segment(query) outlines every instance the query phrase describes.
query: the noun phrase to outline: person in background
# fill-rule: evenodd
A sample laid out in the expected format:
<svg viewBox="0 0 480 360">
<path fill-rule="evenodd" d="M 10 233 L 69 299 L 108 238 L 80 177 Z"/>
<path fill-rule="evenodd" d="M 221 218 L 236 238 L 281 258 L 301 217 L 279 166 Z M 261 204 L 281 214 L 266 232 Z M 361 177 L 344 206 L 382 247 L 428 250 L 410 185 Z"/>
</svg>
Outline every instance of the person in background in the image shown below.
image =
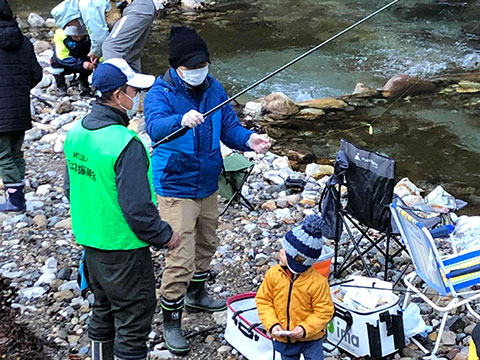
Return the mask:
<svg viewBox="0 0 480 360">
<path fill-rule="evenodd" d="M 122 1 L 100 0 L 79 0 L 78 7 L 83 21 L 91 38 L 92 46 L 89 56 L 92 63 L 96 66 L 101 59 L 106 60 L 113 58 L 124 58 L 136 72 L 141 70 L 140 56 L 150 31 L 155 16 L 156 10 L 163 8 L 160 0 L 134 0 Z M 121 16 L 118 21 L 119 14 Z"/>
<path fill-rule="evenodd" d="M 167 247 L 171 252 L 180 244 L 180 238 L 165 221 L 161 220 L 156 206 L 154 190 L 151 185 L 151 166 L 149 154 L 136 133 L 128 129 L 129 118 L 133 116 L 139 105 L 139 89 L 149 88 L 156 79 L 152 76 L 135 73 L 123 59 L 111 59 L 99 65 L 93 75 L 92 84 L 96 89 L 97 101 L 88 115 L 80 121 L 68 132 L 64 147 L 68 172 L 65 181 L 65 188 L 71 207 L 72 227 L 77 243 L 85 248 L 85 261 L 89 283 L 95 296 L 92 313 L 88 328 L 88 335 L 92 342 L 92 360 L 142 360 L 147 358 L 147 342 L 156 305 L 156 284 L 149 245 L 158 248 Z"/>
<path fill-rule="evenodd" d="M 282 240 L 279 265 L 274 266 L 268 270 L 256 296 L 256 302 L 259 316 L 265 328 L 270 332 L 274 339 L 274 347 L 281 355 L 283 360 L 299 360 L 302 353 L 305 360 L 324 360 L 322 339 L 326 333 L 326 327 L 334 313 L 334 307 L 327 279 L 315 270 L 312 266 L 321 255 L 323 244 L 321 229 L 321 218 L 317 215 L 311 215 L 305 219 L 301 226 L 297 226 L 287 233 Z"/>
<path fill-rule="evenodd" d="M 51 59 L 51 66 L 58 72 L 54 75 L 57 85 L 58 91 L 58 95 L 63 96 L 67 95 L 67 88 L 65 79 L 65 75 L 74 74 L 80 74 L 78 79 L 80 83 L 81 95 L 85 96 L 90 94 L 90 87 L 88 82 L 88 78 L 94 67 L 88 56 L 90 51 L 91 43 L 84 27 L 80 26 L 78 20 L 73 20 L 70 24 L 66 26 L 64 30 L 57 29 L 54 36 L 54 53 Z"/>
<path fill-rule="evenodd" d="M 228 98 L 220 83 L 208 74 L 210 60 L 207 45 L 194 29 L 172 26 L 169 39 L 169 62 L 171 67 L 163 77 L 159 77 L 145 98 L 144 107 L 147 132 L 154 143 L 183 126 L 191 128 L 184 136 L 155 148 L 152 159 L 154 188 L 157 194 L 160 214 L 180 234 L 182 241 L 180 247 L 168 253 L 162 279 L 161 296 L 164 336 L 167 347 L 177 355 L 187 354 L 190 348 L 181 330 L 181 322 L 184 303 L 188 311 L 220 311 L 226 308 L 225 299 L 214 299 L 208 295 L 205 285 L 209 276 L 210 264 L 218 243 L 216 233 L 218 218 L 218 206 L 217 202 L 218 182 L 223 162 L 219 141 L 236 150 L 266 152 L 271 145 L 266 135 L 259 135 L 242 127 L 230 103 L 206 119 L 201 115 Z"/>
<path fill-rule="evenodd" d="M 10 6 L 6 0 L 0 0 L 0 175 L 3 181 L 7 202 L 0 204 L 0 211 L 4 212 L 13 211 L 19 212 L 25 209 L 24 187 L 25 167 L 25 161 L 21 148 L 23 143 L 25 131 L 31 128 L 30 90 L 42 80 L 42 69 L 37 61 L 31 41 L 21 33 Z"/>
</svg>

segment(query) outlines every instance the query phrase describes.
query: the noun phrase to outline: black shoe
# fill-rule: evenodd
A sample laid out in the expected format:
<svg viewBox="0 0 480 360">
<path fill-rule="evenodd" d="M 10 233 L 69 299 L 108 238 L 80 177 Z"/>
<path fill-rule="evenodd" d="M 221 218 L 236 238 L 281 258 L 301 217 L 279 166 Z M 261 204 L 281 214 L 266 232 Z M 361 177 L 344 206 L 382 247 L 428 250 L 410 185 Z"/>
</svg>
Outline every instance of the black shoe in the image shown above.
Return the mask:
<svg viewBox="0 0 480 360">
<path fill-rule="evenodd" d="M 210 297 L 205 289 L 205 284 L 207 280 L 208 276 L 208 272 L 200 274 L 194 274 L 192 279 L 187 290 L 187 293 L 185 297 L 185 305 L 186 309 L 190 312 L 216 312 L 225 310 L 227 308 L 225 299 L 215 299 Z"/>
<path fill-rule="evenodd" d="M 161 302 L 163 317 L 163 335 L 167 348 L 174 354 L 180 356 L 185 356 L 190 350 L 189 345 L 183 334 L 181 327 L 181 323 L 183 307 L 183 297 L 175 301 L 168 301 L 162 297 Z"/>
<path fill-rule="evenodd" d="M 92 339 L 91 344 L 91 360 L 114 360 L 114 340 L 108 341 L 93 341 Z"/>
<path fill-rule="evenodd" d="M 9 184 L 4 186 L 5 192 L 6 202 L 1 204 L 0 205 L 0 212 L 23 212 L 25 209 L 24 186 L 23 182 L 16 184 Z"/>
<path fill-rule="evenodd" d="M 65 79 L 65 75 L 62 73 L 63 74 L 54 75 L 57 87 L 57 96 L 61 96 L 62 97 L 67 95 L 67 88 Z"/>
</svg>

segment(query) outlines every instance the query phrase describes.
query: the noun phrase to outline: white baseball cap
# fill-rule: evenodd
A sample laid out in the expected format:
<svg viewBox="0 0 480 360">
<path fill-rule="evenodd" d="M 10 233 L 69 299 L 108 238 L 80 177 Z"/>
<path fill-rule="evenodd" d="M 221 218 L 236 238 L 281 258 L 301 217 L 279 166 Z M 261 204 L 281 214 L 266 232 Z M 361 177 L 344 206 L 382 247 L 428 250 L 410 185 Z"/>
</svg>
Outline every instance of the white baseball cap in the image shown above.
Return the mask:
<svg viewBox="0 0 480 360">
<path fill-rule="evenodd" d="M 125 60 L 120 58 L 112 58 L 101 63 L 97 68 L 93 74 L 92 81 L 92 85 L 98 90 L 103 93 L 114 90 L 126 84 L 127 85 L 137 88 L 142 89 L 150 88 L 155 82 L 155 76 L 137 73 L 136 74 Z"/>
</svg>

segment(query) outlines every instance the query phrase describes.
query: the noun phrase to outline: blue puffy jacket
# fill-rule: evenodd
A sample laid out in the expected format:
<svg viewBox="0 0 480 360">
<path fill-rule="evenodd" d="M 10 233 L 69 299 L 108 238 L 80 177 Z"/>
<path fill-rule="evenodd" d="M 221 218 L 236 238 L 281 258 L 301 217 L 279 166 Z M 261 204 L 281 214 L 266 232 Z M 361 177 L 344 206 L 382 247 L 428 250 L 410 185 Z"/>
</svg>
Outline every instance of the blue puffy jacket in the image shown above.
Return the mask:
<svg viewBox="0 0 480 360">
<path fill-rule="evenodd" d="M 218 188 L 218 180 L 222 167 L 223 160 L 220 149 L 220 140 L 228 147 L 243 151 L 251 150 L 247 144 L 249 138 L 252 132 L 242 127 L 230 104 L 207 117 L 204 123 L 188 131 L 185 135 L 166 144 L 161 145 L 155 149 L 152 157 L 154 189 L 159 196 L 198 199 L 204 198 L 214 193 Z M 209 75 L 205 81 L 203 90 L 198 96 L 180 78 L 174 69 L 169 69 L 163 78 L 159 77 L 147 95 L 144 104 L 146 130 L 154 143 L 181 127 L 181 121 L 184 114 L 193 108 L 203 114 L 228 98 L 225 91 L 219 82 Z"/>
</svg>

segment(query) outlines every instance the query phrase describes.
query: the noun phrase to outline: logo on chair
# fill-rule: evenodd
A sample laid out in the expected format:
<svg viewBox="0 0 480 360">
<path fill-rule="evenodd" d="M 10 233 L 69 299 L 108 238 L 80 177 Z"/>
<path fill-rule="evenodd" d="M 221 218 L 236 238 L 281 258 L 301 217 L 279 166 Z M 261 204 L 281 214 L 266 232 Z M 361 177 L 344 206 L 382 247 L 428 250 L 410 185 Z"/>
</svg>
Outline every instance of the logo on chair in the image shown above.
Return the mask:
<svg viewBox="0 0 480 360">
<path fill-rule="evenodd" d="M 359 161 L 371 164 L 372 167 L 376 169 L 378 168 L 378 162 L 377 164 L 374 160 L 370 159 L 360 156 L 360 154 L 361 153 L 357 152 L 354 158 L 357 161 Z"/>
</svg>

